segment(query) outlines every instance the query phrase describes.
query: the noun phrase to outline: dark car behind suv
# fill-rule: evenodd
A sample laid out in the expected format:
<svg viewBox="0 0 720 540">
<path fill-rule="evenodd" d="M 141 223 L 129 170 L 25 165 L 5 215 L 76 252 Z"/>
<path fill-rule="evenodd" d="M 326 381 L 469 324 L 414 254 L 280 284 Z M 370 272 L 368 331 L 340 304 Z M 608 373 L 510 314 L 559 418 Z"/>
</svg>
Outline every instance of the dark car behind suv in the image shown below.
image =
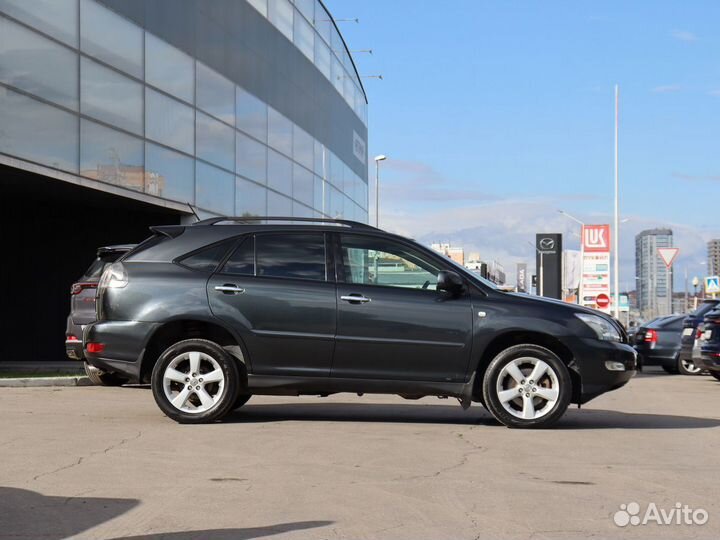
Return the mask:
<svg viewBox="0 0 720 540">
<path fill-rule="evenodd" d="M 96 295 L 98 283 L 104 270 L 121 256 L 134 248 L 136 244 L 126 244 L 101 247 L 97 249 L 96 257 L 81 277 L 71 286 L 70 313 L 67 318 L 65 338 L 65 347 L 68 358 L 75 360 L 84 360 L 84 353 L 82 343 L 83 327 L 96 320 Z M 121 384 L 126 380 L 113 374 L 106 374 L 86 363 L 85 368 L 86 373 L 95 384 L 110 385 Z"/>
<path fill-rule="evenodd" d="M 720 299 L 704 299 L 697 309 L 687 316 L 683 322 L 683 326 L 681 342 L 680 359 L 682 365 L 687 367 L 686 371 L 680 369 L 681 373 L 692 375 L 700 374 L 702 370 L 694 364 L 693 351 L 695 342 L 698 337 L 698 327 L 703 321 L 705 315 L 716 308 L 720 303 Z"/>
<path fill-rule="evenodd" d="M 582 403 L 627 383 L 636 371 L 636 354 L 619 322 L 602 313 L 570 304 L 500 291 L 488 282 L 417 242 L 351 221 L 290 218 L 214 218 L 189 226 L 154 227 L 154 235 L 108 268 L 102 276 L 98 293 L 98 321 L 85 328 L 84 341 L 87 359 L 92 365 L 135 381 L 149 381 L 157 404 L 166 415 L 182 423 L 212 422 L 245 403 L 252 394 L 325 396 L 337 392 L 398 394 L 411 400 L 425 396 L 456 397 L 464 407 L 481 401 L 500 422 L 513 427 L 545 427 L 561 417 L 570 403 Z"/>
<path fill-rule="evenodd" d="M 707 370 L 714 378 L 720 380 L 720 307 L 706 313 L 702 323 L 698 327 L 700 335 L 697 340 L 695 350 L 694 359 L 699 369 Z"/>
<path fill-rule="evenodd" d="M 684 315 L 673 315 L 656 319 L 645 325 L 639 327 L 634 336 L 635 348 L 639 355 L 639 363 L 643 366 L 660 366 L 668 373 L 684 372 L 687 368 L 679 359 L 680 343 L 683 326 Z"/>
</svg>

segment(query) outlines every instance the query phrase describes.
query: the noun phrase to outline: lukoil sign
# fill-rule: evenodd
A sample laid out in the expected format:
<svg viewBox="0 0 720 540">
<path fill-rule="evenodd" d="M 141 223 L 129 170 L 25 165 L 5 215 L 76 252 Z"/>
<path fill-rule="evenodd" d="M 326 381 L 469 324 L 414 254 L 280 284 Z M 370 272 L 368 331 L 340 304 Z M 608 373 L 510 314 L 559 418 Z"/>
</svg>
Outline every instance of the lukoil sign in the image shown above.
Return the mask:
<svg viewBox="0 0 720 540">
<path fill-rule="evenodd" d="M 583 247 L 585 252 L 610 252 L 610 225 L 583 225 Z"/>
</svg>

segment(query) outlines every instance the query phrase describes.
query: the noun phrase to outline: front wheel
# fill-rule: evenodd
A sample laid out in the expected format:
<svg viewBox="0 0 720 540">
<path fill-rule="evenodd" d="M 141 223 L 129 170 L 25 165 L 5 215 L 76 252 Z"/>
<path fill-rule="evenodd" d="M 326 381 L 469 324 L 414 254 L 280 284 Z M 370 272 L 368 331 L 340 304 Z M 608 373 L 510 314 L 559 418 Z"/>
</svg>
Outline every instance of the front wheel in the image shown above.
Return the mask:
<svg viewBox="0 0 720 540">
<path fill-rule="evenodd" d="M 488 367 L 483 380 L 483 396 L 487 407 L 496 419 L 506 426 L 514 428 L 538 428 L 550 426 L 564 414 L 570 402 L 572 391 L 572 384 L 567 367 L 551 350 L 535 345 L 525 344 L 511 347 L 503 351 L 494 358 Z"/>
<path fill-rule="evenodd" d="M 237 401 L 239 392 L 240 379 L 236 360 L 219 345 L 211 341 L 199 339 L 189 339 L 177 343 L 166 350 L 158 360 L 153 369 L 151 381 L 152 392 L 158 406 L 170 418 L 180 423 L 210 423 L 223 417 Z"/>
<path fill-rule="evenodd" d="M 692 360 L 693 359 L 688 359 L 678 358 L 677 365 L 677 369 L 680 374 L 687 375 L 701 375 L 702 369 L 696 366 Z"/>
</svg>

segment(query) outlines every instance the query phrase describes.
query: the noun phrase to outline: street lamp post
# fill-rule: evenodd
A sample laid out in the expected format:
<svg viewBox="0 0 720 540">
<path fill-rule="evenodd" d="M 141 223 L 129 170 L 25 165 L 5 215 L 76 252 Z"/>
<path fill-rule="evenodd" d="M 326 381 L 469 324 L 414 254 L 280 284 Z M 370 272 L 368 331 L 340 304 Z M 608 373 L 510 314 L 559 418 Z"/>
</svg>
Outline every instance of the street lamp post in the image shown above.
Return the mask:
<svg viewBox="0 0 720 540">
<path fill-rule="evenodd" d="M 615 318 L 619 320 L 619 225 L 619 154 L 618 150 L 619 134 L 619 88 L 617 84 L 615 86 L 615 136 L 614 185 L 615 189 L 614 208 L 614 268 Z"/>
<path fill-rule="evenodd" d="M 582 305 L 583 291 L 583 285 L 584 263 L 584 233 L 585 223 L 573 216 L 562 210 L 558 210 L 559 213 L 581 225 L 580 244 L 581 242 L 580 259 L 580 274 L 578 290 L 578 303 Z"/>
<path fill-rule="evenodd" d="M 380 201 L 379 192 L 380 187 L 379 180 L 379 170 L 380 162 L 387 159 L 387 155 L 377 155 L 374 159 L 376 166 L 376 202 L 375 206 L 376 216 L 376 228 L 379 228 L 379 199 Z"/>
</svg>

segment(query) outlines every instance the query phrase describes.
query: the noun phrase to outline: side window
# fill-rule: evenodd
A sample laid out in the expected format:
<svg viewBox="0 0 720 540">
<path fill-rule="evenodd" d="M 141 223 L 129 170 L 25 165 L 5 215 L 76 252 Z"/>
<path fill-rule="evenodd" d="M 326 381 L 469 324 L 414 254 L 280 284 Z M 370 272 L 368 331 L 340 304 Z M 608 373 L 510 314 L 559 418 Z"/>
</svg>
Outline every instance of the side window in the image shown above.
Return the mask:
<svg viewBox="0 0 720 540">
<path fill-rule="evenodd" d="M 284 234 L 265 234 L 257 235 L 255 239 L 256 263 L 256 276 L 326 281 L 326 264 L 325 237 L 324 233 L 298 234 L 286 233 Z"/>
<path fill-rule="evenodd" d="M 417 252 L 401 244 L 378 238 L 349 235 L 341 235 L 341 247 L 343 264 L 345 271 L 344 282 L 354 284 L 393 286 L 403 288 L 435 290 L 440 269 Z"/>
<path fill-rule="evenodd" d="M 181 265 L 191 268 L 195 270 L 211 272 L 215 270 L 235 240 L 226 241 L 212 245 L 183 258 L 178 261 Z"/>
<path fill-rule="evenodd" d="M 251 276 L 255 276 L 255 254 L 254 245 L 255 247 L 254 237 L 249 236 L 236 248 L 223 267 L 222 272 L 224 274 Z"/>
</svg>

